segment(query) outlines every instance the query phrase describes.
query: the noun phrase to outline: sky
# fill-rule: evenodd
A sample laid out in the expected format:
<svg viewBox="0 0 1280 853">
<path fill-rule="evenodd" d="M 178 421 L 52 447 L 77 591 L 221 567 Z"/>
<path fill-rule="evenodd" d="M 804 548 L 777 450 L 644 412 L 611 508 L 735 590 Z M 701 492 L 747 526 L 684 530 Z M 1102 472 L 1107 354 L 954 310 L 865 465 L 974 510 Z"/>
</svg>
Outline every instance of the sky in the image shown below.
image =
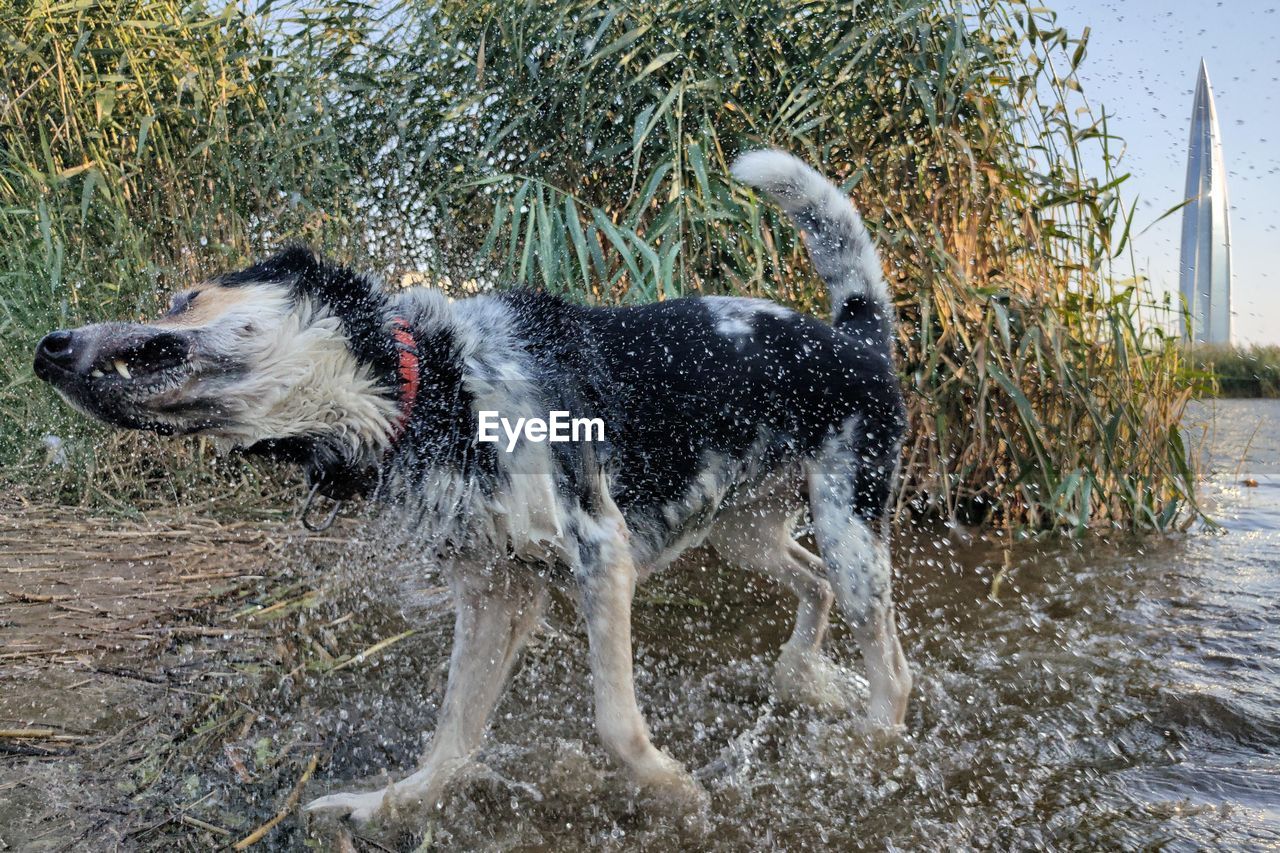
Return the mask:
<svg viewBox="0 0 1280 853">
<path fill-rule="evenodd" d="M 1120 170 L 1131 174 L 1123 190 L 1128 200 L 1139 199 L 1133 231 L 1148 229 L 1134 241 L 1136 267 L 1157 293 L 1177 292 L 1181 213 L 1155 223 L 1162 214 L 1183 200 L 1190 117 L 1200 59 L 1206 60 L 1218 112 L 1228 179 L 1233 251 L 1233 336 L 1236 343 L 1280 344 L 1280 0 L 1058 0 L 1050 5 L 1058 12 L 1059 22 L 1074 34 L 1091 27 L 1087 57 L 1078 74 L 1090 103 L 1107 109 L 1112 131 L 1127 143 Z"/>
</svg>

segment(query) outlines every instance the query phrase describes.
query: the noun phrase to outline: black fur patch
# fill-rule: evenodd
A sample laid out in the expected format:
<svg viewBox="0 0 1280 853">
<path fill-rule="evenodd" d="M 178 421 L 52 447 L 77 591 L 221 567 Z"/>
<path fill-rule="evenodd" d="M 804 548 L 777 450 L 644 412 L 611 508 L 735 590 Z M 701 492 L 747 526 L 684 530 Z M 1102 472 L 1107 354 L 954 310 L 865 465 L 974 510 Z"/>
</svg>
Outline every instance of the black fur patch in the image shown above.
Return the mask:
<svg viewBox="0 0 1280 853">
<path fill-rule="evenodd" d="M 302 466 L 308 486 L 318 486 L 320 494 L 333 500 L 346 500 L 369 493 L 377 480 L 377 461 L 354 459 L 346 447 L 334 440 L 308 436 L 262 440 L 246 449 L 246 453 Z"/>
<path fill-rule="evenodd" d="M 418 314 L 411 303 L 400 305 L 393 304 L 391 309 L 405 320 L 413 337 L 418 358 L 419 386 L 416 399 L 404 433 L 391 451 L 397 462 L 411 467 L 446 466 L 469 474 L 492 473 L 495 468 L 492 446 L 475 444 L 476 422 L 472 396 L 464 386 L 462 365 L 451 329 Z"/>
<path fill-rule="evenodd" d="M 623 500 L 644 503 L 679 500 L 691 486 L 707 453 L 719 454 L 729 460 L 746 460 L 756 444 L 765 469 L 787 458 L 806 457 L 853 416 L 880 420 L 881 402 L 898 398 L 897 382 L 890 363 L 852 337 L 806 315 L 758 313 L 751 320 L 751 335 L 726 334 L 703 300 L 693 299 L 599 313 L 595 318 L 598 338 L 618 388 L 627 388 L 625 430 L 621 438 L 624 471 L 633 470 Z"/>
</svg>

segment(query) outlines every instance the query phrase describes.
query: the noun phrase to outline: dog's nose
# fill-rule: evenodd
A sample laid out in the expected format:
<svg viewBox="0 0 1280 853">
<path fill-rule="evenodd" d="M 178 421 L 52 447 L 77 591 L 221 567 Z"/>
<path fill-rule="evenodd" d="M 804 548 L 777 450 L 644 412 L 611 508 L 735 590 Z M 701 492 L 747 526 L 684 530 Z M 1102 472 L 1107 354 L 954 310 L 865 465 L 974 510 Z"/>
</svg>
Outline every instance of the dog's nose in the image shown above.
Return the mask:
<svg viewBox="0 0 1280 853">
<path fill-rule="evenodd" d="M 58 330 L 48 334 L 38 343 L 36 353 L 38 359 L 42 358 L 65 369 L 69 369 L 74 365 L 77 355 L 75 336 L 73 332 L 68 330 Z"/>
</svg>

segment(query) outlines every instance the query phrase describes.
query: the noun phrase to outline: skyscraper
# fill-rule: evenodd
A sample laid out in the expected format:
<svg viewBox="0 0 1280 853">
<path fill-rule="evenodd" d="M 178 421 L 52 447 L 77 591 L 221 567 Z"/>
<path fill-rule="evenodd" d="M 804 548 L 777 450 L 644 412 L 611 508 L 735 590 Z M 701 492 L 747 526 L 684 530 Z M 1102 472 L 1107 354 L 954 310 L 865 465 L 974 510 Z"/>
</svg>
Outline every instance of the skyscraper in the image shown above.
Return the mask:
<svg viewBox="0 0 1280 853">
<path fill-rule="evenodd" d="M 1180 273 L 1180 291 L 1190 315 L 1184 322 L 1184 335 L 1194 342 L 1229 344 L 1231 335 L 1231 260 L 1229 214 L 1225 170 L 1217 115 L 1206 65 L 1202 59 L 1192 111 L 1185 198 L 1189 200 L 1183 209 Z"/>
</svg>

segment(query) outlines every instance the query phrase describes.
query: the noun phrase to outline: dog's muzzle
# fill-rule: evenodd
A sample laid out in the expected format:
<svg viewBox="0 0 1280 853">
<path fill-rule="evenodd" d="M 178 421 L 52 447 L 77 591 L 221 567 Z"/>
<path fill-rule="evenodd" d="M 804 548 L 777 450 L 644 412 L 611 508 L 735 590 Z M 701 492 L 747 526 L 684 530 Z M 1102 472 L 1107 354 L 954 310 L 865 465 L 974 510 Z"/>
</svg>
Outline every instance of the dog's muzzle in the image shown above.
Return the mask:
<svg viewBox="0 0 1280 853">
<path fill-rule="evenodd" d="M 168 432 L 175 431 L 172 421 L 156 419 L 148 410 L 148 402 L 161 393 L 171 391 L 187 378 L 190 371 L 191 342 L 187 333 L 128 323 L 103 323 L 72 330 L 57 330 L 46 335 L 36 346 L 33 367 L 37 377 L 53 386 L 69 400 L 96 417 L 119 426 Z"/>
<path fill-rule="evenodd" d="M 87 326 L 74 330 L 57 330 L 46 335 L 36 346 L 34 365 L 36 375 L 43 380 L 59 386 L 75 380 L 103 380 L 111 377 L 128 382 L 183 366 L 188 359 L 189 343 L 183 334 L 141 325 L 118 323 L 106 323 Z"/>
</svg>

